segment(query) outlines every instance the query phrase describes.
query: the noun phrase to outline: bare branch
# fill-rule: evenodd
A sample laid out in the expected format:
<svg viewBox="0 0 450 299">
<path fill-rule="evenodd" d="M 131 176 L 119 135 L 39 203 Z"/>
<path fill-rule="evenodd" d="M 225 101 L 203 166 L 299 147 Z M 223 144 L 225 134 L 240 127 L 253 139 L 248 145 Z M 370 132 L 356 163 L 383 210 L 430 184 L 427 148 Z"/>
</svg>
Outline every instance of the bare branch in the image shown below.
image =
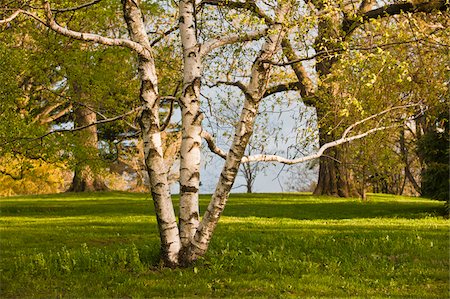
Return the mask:
<svg viewBox="0 0 450 299">
<path fill-rule="evenodd" d="M 390 128 L 397 126 L 392 124 L 392 126 L 378 127 L 357 135 L 349 137 L 343 137 L 337 140 L 325 144 L 314 154 L 302 157 L 295 159 L 290 159 L 286 158 L 276 155 L 267 155 L 261 154 L 249 156 L 245 156 L 241 158 L 241 163 L 261 162 L 276 162 L 284 164 L 291 165 L 300 163 L 315 159 L 321 157 L 326 150 L 333 147 L 359 139 L 363 138 L 373 133 L 384 130 Z M 211 152 L 215 153 L 215 154 L 224 159 L 226 159 L 227 155 L 226 152 L 221 149 L 216 145 L 212 135 L 205 131 L 202 131 L 201 135 L 206 141 Z"/>
<path fill-rule="evenodd" d="M 246 85 L 240 81 L 233 82 L 225 81 L 219 81 L 213 86 L 218 86 L 220 84 L 225 85 L 238 87 L 246 96 L 250 94 L 249 93 L 248 89 Z"/>
<path fill-rule="evenodd" d="M 102 1 L 103 0 L 93 0 L 93 1 L 83 4 L 80 5 L 75 7 L 66 8 L 56 9 L 52 9 L 53 12 L 69 12 L 74 11 L 88 7 L 96 4 Z"/>
<path fill-rule="evenodd" d="M 276 66 L 289 66 L 304 61 L 312 60 L 322 56 L 329 56 L 338 54 L 343 52 L 350 51 L 368 51 L 380 48 L 381 49 L 388 48 L 393 46 L 402 45 L 413 43 L 417 43 L 426 40 L 426 37 L 421 39 L 413 39 L 405 41 L 401 41 L 383 44 L 375 45 L 368 47 L 360 47 L 344 48 L 328 49 L 316 52 L 314 55 L 304 57 L 292 60 L 285 62 L 277 62 L 269 60 L 264 60 L 263 63 L 269 63 Z"/>
<path fill-rule="evenodd" d="M 154 46 L 165 37 L 169 35 L 178 29 L 179 29 L 179 25 L 177 23 L 177 25 L 171 28 L 165 32 L 163 33 L 157 38 L 150 43 L 150 44 L 152 47 Z"/>
<path fill-rule="evenodd" d="M 410 12 L 413 13 L 422 12 L 429 13 L 436 10 L 443 11 L 447 11 L 450 7 L 450 3 L 446 0 L 437 0 L 431 1 L 423 0 L 420 2 L 402 2 L 386 5 L 373 10 L 369 10 L 356 18 L 357 19 L 345 19 L 342 25 L 342 30 L 348 35 L 352 33 L 358 26 L 368 21 L 368 20 Z"/>
<path fill-rule="evenodd" d="M 231 44 L 239 42 L 245 42 L 259 39 L 264 36 L 267 32 L 267 28 L 258 30 L 252 32 L 241 34 L 233 34 L 217 39 L 209 40 L 202 45 L 201 50 L 201 56 L 204 56 L 208 54 L 213 50 L 222 46 Z"/>
<path fill-rule="evenodd" d="M 11 22 L 12 21 L 19 15 L 24 12 L 24 11 L 20 9 L 16 11 L 12 14 L 12 15 L 5 19 L 0 20 L 0 25 Z"/>
<path fill-rule="evenodd" d="M 264 19 L 266 24 L 272 24 L 274 23 L 273 19 L 269 16 L 259 7 L 258 6 L 255 1 L 251 0 L 250 0 L 243 2 L 236 1 L 220 0 L 203 0 L 200 5 L 210 5 L 214 6 L 225 7 L 233 9 L 243 9 L 251 12 L 262 19 Z"/>
<path fill-rule="evenodd" d="M 264 98 L 277 93 L 282 92 L 294 90 L 299 90 L 301 87 L 299 82 L 297 81 L 293 82 L 285 83 L 270 87 L 271 88 L 267 88 L 263 96 L 263 98 Z"/>
<path fill-rule="evenodd" d="M 284 164 L 291 165 L 300 163 L 319 158 L 319 157 L 323 155 L 324 151 L 330 148 L 359 139 L 363 138 L 373 133 L 384 130 L 390 128 L 397 126 L 393 125 L 391 126 L 387 126 L 374 128 L 363 133 L 353 136 L 339 139 L 332 142 L 327 143 L 320 147 L 317 153 L 299 158 L 295 159 L 288 159 L 280 156 L 274 155 L 256 155 L 242 158 L 241 163 L 260 162 L 278 162 Z"/>
<path fill-rule="evenodd" d="M 111 118 L 104 119 L 87 125 L 78 127 L 71 129 L 59 129 L 50 131 L 45 134 L 38 137 L 28 138 L 19 138 L 9 141 L 2 143 L 2 145 L 5 145 L 12 142 L 20 140 L 26 140 L 31 141 L 40 140 L 48 136 L 56 133 L 73 132 L 82 130 L 87 128 L 93 126 L 101 124 L 113 122 L 124 118 L 127 116 L 137 112 L 139 112 L 143 110 L 143 106 L 140 106 L 125 113 L 121 115 Z"/>
<path fill-rule="evenodd" d="M 327 143 L 321 146 L 318 151 L 314 154 L 302 157 L 295 159 L 288 159 L 280 156 L 274 155 L 256 155 L 242 158 L 241 163 L 258 162 L 277 162 L 289 165 L 297 164 L 314 159 L 321 157 L 326 150 L 333 147 L 359 139 L 363 138 L 373 133 L 395 127 L 400 125 L 397 124 L 389 126 L 376 127 L 369 130 L 365 132 L 349 137 L 346 136 L 357 126 L 368 121 L 388 113 L 394 110 L 403 109 L 419 106 L 421 104 L 413 104 L 409 105 L 391 107 L 368 117 L 352 124 L 345 130 L 340 139 Z"/>
<path fill-rule="evenodd" d="M 44 7 L 46 14 L 46 22 L 41 21 L 47 26 L 59 34 L 79 40 L 91 42 L 112 46 L 117 46 L 126 47 L 132 50 L 145 57 L 150 57 L 151 55 L 150 49 L 148 49 L 140 44 L 127 39 L 111 38 L 100 36 L 102 35 L 74 31 L 63 27 L 58 24 L 54 18 L 48 1 L 44 1 Z"/>
<path fill-rule="evenodd" d="M 363 123 L 392 111 L 394 110 L 403 109 L 420 106 L 419 102 L 414 104 L 399 106 L 395 106 L 382 111 L 376 114 L 370 116 L 366 118 L 354 123 L 347 128 L 344 132 L 342 136 L 342 137 L 346 137 L 350 131 L 354 129 L 357 126 Z"/>
<path fill-rule="evenodd" d="M 214 139 L 212 135 L 206 131 L 202 131 L 201 133 L 201 137 L 204 138 L 207 143 L 208 147 L 211 151 L 219 156 L 225 160 L 227 155 L 226 152 L 219 148 L 215 143 Z"/>
<path fill-rule="evenodd" d="M 44 135 L 38 138 L 42 138 L 47 136 L 51 134 L 62 132 L 73 132 L 82 130 L 92 126 L 107 123 L 113 122 L 122 119 L 127 116 L 136 112 L 143 110 L 143 108 L 142 107 L 138 107 L 128 112 L 118 116 L 111 118 L 104 119 L 87 125 L 78 127 L 71 129 L 63 129 L 51 131 Z"/>
<path fill-rule="evenodd" d="M 175 98 L 171 100 L 170 105 L 169 112 L 160 129 L 160 131 L 164 131 L 166 129 L 170 122 L 173 112 L 174 105 L 174 101 L 178 99 Z"/>
</svg>

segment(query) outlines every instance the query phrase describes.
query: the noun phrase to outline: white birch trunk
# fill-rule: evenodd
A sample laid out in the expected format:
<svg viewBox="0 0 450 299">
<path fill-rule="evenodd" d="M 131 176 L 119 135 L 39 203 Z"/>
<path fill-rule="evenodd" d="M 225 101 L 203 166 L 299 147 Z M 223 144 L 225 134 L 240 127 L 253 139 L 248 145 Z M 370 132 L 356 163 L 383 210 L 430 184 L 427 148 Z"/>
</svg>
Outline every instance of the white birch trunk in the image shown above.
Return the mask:
<svg viewBox="0 0 450 299">
<path fill-rule="evenodd" d="M 192 241 L 186 258 L 191 262 L 195 260 L 206 252 L 214 230 L 223 211 L 225 206 L 231 189 L 236 177 L 246 147 L 253 132 L 253 127 L 257 113 L 259 108 L 259 104 L 266 90 L 270 75 L 270 64 L 264 62 L 269 60 L 273 57 L 280 45 L 285 33 L 283 26 L 284 19 L 289 12 L 291 6 L 282 0 L 280 5 L 276 10 L 276 20 L 270 29 L 271 33 L 267 36 L 260 52 L 252 67 L 250 83 L 246 87 L 246 95 L 243 109 L 241 113 L 240 120 L 235 129 L 235 134 L 232 145 L 228 154 L 215 191 L 203 218 Z"/>
<path fill-rule="evenodd" d="M 133 41 L 138 43 L 146 48 L 149 54 L 147 55 L 139 54 L 139 71 L 141 82 L 140 98 L 144 107 L 139 121 L 141 127 L 144 145 L 145 162 L 149 176 L 152 196 L 154 202 L 160 235 L 161 242 L 162 258 L 168 266 L 178 266 L 178 254 L 181 247 L 178 228 L 171 198 L 170 189 L 167 178 L 168 170 L 164 160 L 159 121 L 159 105 L 157 85 L 157 78 L 154 60 L 152 56 L 151 48 L 143 20 L 143 17 L 136 1 L 128 0 L 122 0 L 124 13 L 124 17 L 127 23 L 130 36 Z"/>
<path fill-rule="evenodd" d="M 179 3 L 180 22 L 179 20 L 180 33 L 183 49 L 183 58 L 184 62 L 183 77 L 183 90 L 180 103 L 182 112 L 182 140 L 180 154 L 180 212 L 179 216 L 180 230 L 180 237 L 183 248 L 188 246 L 199 224 L 199 217 L 198 198 L 200 178 L 200 161 L 201 131 L 201 122 L 203 117 L 200 111 L 200 105 L 199 98 L 200 94 L 201 72 L 201 65 L 200 46 L 198 43 L 196 35 L 195 12 L 195 0 L 184 0 Z"/>
</svg>

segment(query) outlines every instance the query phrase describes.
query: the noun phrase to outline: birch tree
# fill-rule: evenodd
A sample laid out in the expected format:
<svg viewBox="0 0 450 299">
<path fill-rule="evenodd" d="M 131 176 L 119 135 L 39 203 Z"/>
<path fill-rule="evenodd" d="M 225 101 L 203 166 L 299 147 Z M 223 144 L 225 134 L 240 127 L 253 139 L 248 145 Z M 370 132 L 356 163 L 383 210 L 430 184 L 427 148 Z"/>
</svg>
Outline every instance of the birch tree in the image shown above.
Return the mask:
<svg viewBox="0 0 450 299">
<path fill-rule="evenodd" d="M 140 85 L 140 101 L 138 122 L 144 147 L 144 158 L 148 173 L 161 241 L 161 257 L 166 266 L 173 267 L 190 265 L 206 253 L 215 229 L 224 209 L 241 164 L 261 161 L 293 164 L 319 158 L 327 149 L 359 139 L 387 128 L 374 122 L 380 117 L 398 109 L 405 109 L 409 106 L 391 107 L 349 125 L 338 139 L 322 144 L 316 154 L 295 159 L 265 154 L 245 156 L 245 149 L 251 137 L 260 106 L 266 96 L 294 88 L 301 91 L 302 95 L 309 92 L 309 78 L 303 77 L 304 69 L 297 70 L 301 81 L 293 84 L 278 81 L 274 73 L 275 63 L 286 50 L 293 19 L 302 9 L 297 2 L 280 0 L 269 3 L 221 1 L 208 1 L 180 0 L 174 8 L 166 7 L 174 15 L 162 32 L 165 36 L 178 29 L 183 58 L 182 88 L 180 98 L 160 93 L 155 56 L 155 44 L 161 37 L 161 30 L 148 30 L 153 26 L 145 21 L 154 16 L 144 14 L 142 7 L 146 4 L 138 0 L 122 0 L 122 14 L 129 35 L 122 37 L 74 30 L 60 24 L 55 13 L 89 8 L 93 5 L 102 5 L 100 0 L 96 0 L 72 7 L 56 8 L 47 1 L 42 1 L 42 6 L 34 9 L 26 6 L 13 9 L 6 7 L 9 13 L 0 21 L 0 25 L 9 26 L 18 18 L 27 17 L 34 19 L 39 25 L 70 38 L 103 45 L 124 47 L 132 50 L 137 57 Z M 215 50 L 233 44 L 255 41 L 252 47 L 258 50 L 250 60 L 247 80 L 226 83 L 240 90 L 242 103 L 239 119 L 232 133 L 233 137 L 229 150 L 225 151 L 217 146 L 212 135 L 203 129 L 202 121 L 204 114 L 200 105 L 204 65 L 209 57 L 215 55 Z M 161 131 L 166 127 L 160 117 L 161 104 L 165 101 L 177 101 L 181 107 L 182 125 L 182 135 L 180 157 L 180 208 L 178 221 L 173 206 L 168 178 L 170 163 L 164 156 Z M 201 220 L 198 202 L 201 157 L 200 152 L 202 138 L 206 140 L 209 148 L 224 159 L 224 165 L 208 207 Z M 225 26 L 223 32 L 210 27 L 207 33 L 199 29 L 205 21 L 201 16 L 216 15 L 225 9 L 236 12 L 246 11 L 251 13 L 251 19 L 238 19 L 247 30 L 229 30 L 232 26 Z M 358 131 L 360 124 L 375 123 L 373 128 Z M 300 21 L 307 23 L 308 19 Z"/>
</svg>

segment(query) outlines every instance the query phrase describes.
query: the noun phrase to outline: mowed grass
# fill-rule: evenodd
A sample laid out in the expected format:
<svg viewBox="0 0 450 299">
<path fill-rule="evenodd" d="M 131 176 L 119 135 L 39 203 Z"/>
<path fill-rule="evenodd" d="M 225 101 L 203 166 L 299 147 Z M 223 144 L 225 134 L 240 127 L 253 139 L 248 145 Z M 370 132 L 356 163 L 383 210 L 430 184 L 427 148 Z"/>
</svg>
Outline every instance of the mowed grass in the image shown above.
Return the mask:
<svg viewBox="0 0 450 299">
<path fill-rule="evenodd" d="M 337 297 L 378 297 L 449 298 L 449 221 L 441 216 L 443 203 L 430 200 L 382 195 L 369 195 L 369 201 L 312 196 L 304 194 L 274 194 L 232 195 L 216 231 L 209 252 L 194 267 L 183 269 L 164 269 L 158 262 L 159 241 L 152 201 L 147 194 L 114 193 L 68 194 L 4 198 L 0 199 L 1 246 L 0 275 L 0 298 L 46 298 L 61 297 L 84 298 L 113 298 L 236 297 L 272 298 Z M 200 208 L 204 211 L 209 198 L 202 195 Z"/>
</svg>

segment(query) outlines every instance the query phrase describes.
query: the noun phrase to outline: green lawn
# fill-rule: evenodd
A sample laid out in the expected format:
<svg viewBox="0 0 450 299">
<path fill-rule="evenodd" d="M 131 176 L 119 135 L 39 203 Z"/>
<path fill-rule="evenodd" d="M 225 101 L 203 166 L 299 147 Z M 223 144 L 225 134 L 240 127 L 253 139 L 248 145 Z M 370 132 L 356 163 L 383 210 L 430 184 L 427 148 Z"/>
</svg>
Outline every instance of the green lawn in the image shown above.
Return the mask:
<svg viewBox="0 0 450 299">
<path fill-rule="evenodd" d="M 232 195 L 217 229 L 208 253 L 195 267 L 174 270 L 161 268 L 158 262 L 158 234 L 151 200 L 147 194 L 101 193 L 97 194 L 71 194 L 0 198 L 0 235 L 1 245 L 0 276 L 0 298 L 46 298 L 61 297 L 84 298 L 213 297 L 262 297 L 266 298 L 333 297 L 378 297 L 449 298 L 449 221 L 440 216 L 443 203 L 429 200 L 383 195 L 371 195 L 368 202 L 351 199 L 341 199 L 300 194 L 272 194 Z M 202 211 L 207 206 L 208 196 L 202 196 Z"/>
</svg>

